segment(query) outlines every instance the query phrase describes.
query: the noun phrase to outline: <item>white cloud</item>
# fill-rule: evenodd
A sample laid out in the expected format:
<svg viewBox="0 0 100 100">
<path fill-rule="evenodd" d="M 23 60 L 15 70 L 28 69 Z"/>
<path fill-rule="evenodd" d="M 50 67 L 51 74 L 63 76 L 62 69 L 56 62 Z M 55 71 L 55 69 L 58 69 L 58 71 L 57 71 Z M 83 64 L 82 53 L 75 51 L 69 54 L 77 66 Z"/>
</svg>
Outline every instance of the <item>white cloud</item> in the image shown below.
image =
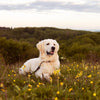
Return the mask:
<svg viewBox="0 0 100 100">
<path fill-rule="evenodd" d="M 78 11 L 78 12 L 94 12 L 94 13 L 100 13 L 100 5 L 99 4 L 100 2 L 99 1 L 96 2 L 94 0 L 91 0 L 91 1 L 90 0 L 84 0 L 84 3 L 83 0 L 75 0 L 73 1 L 73 0 L 67 0 L 66 2 L 65 0 L 61 1 L 61 0 L 53 0 L 53 1 L 52 0 L 27 0 L 26 2 L 25 0 L 20 0 L 20 3 L 19 0 L 13 0 L 12 4 L 6 4 L 7 2 L 9 3 L 11 3 L 11 2 L 8 2 L 9 0 L 5 0 L 6 2 L 5 4 L 0 4 L 0 10 L 28 10 L 28 9 L 34 9 L 40 12 L 40 11 L 50 11 L 50 10 L 55 10 L 56 9 L 56 10 L 65 10 L 65 11 L 72 10 L 72 11 Z M 32 1 L 34 1 L 33 3 Z M 19 3 L 19 4 L 18 3 Z M 21 4 L 22 3 L 22 4 Z M 14 5 L 13 5 L 14 4 Z"/>
<path fill-rule="evenodd" d="M 86 0 L 82 1 L 84 0 L 36 0 L 38 1 L 51 2 L 56 2 L 67 3 L 72 2 L 70 3 L 77 4 L 83 4 L 87 1 Z"/>
<path fill-rule="evenodd" d="M 70 2 L 76 4 L 83 4 L 88 1 L 90 0 L 0 0 L 0 4 L 15 4 L 13 5 L 18 4 L 23 4 L 35 2 L 59 2 L 66 3 Z M 99 0 L 92 0 L 90 1 L 100 2 Z"/>
<path fill-rule="evenodd" d="M 13 5 L 18 4 L 24 4 L 34 2 L 38 0 L 0 0 L 0 4 L 13 4 L 11 5 L 15 4 Z"/>
</svg>

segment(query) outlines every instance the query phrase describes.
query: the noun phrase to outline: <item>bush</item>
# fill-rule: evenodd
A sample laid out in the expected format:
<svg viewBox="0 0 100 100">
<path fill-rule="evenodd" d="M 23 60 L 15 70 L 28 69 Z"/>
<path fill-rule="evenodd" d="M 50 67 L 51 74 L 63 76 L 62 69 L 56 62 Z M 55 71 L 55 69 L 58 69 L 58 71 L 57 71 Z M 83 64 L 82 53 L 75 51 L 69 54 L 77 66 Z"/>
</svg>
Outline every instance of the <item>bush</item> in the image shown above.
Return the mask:
<svg viewBox="0 0 100 100">
<path fill-rule="evenodd" d="M 11 39 L 7 40 L 6 38 L 1 38 L 0 41 L 0 52 L 3 56 L 4 58 L 6 63 L 9 64 L 16 63 L 17 62 L 24 61 L 30 58 L 38 56 L 36 55 L 38 54 L 36 49 L 32 47 L 32 45 L 27 42 L 19 42 Z"/>
</svg>

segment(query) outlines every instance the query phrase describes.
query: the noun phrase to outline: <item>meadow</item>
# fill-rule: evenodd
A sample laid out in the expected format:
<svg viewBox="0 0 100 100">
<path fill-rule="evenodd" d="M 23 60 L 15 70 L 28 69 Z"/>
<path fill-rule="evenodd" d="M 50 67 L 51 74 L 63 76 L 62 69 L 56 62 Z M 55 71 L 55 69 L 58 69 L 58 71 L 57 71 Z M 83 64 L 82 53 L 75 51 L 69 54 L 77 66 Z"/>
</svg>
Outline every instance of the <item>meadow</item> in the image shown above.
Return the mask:
<svg viewBox="0 0 100 100">
<path fill-rule="evenodd" d="M 0 100 L 100 100 L 100 64 L 98 63 L 93 64 L 89 63 L 87 63 L 84 61 L 77 63 L 75 62 L 71 63 L 67 62 L 66 64 L 61 64 L 61 65 L 60 69 L 55 71 L 54 73 L 55 74 L 51 76 L 50 82 L 45 81 L 47 80 L 42 80 L 38 78 L 35 77 L 34 73 L 32 74 L 28 73 L 26 76 L 20 75 L 18 73 L 18 69 L 21 65 L 22 64 L 8 65 L 0 65 Z M 61 71 L 61 75 L 60 76 L 58 75 L 59 71 Z"/>
<path fill-rule="evenodd" d="M 100 100 L 100 32 L 94 32 L 78 30 L 65 29 L 61 29 L 50 27 L 42 27 L 38 28 L 34 27 L 18 28 L 10 28 L 0 27 L 0 100 Z M 60 69 L 54 72 L 54 75 L 51 76 L 50 82 L 48 82 L 35 77 L 34 73 L 32 74 L 28 73 L 27 75 L 23 76 L 24 75 L 19 75 L 18 70 L 27 59 L 38 57 L 39 53 L 39 52 L 36 47 L 36 45 L 40 40 L 47 39 L 47 38 L 56 39 L 60 46 L 60 49 L 58 53 L 60 58 L 61 64 Z M 61 75 L 60 76 L 58 75 L 59 71 L 61 71 Z"/>
</svg>

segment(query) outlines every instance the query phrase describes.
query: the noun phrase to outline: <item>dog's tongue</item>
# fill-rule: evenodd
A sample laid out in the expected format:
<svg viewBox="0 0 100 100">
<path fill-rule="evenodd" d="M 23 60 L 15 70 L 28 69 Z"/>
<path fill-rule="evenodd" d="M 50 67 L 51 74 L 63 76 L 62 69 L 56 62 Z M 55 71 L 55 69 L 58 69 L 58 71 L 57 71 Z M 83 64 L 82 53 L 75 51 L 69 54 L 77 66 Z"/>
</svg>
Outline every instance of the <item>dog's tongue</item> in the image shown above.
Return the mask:
<svg viewBox="0 0 100 100">
<path fill-rule="evenodd" d="M 55 53 L 51 51 L 50 53 L 53 54 Z"/>
</svg>

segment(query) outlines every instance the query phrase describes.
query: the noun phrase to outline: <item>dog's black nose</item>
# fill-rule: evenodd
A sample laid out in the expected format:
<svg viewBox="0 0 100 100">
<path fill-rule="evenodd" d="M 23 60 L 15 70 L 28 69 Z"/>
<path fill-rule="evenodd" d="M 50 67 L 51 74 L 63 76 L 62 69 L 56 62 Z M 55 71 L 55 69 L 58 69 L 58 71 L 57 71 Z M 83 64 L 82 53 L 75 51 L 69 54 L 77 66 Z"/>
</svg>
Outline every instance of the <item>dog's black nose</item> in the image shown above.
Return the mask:
<svg viewBox="0 0 100 100">
<path fill-rule="evenodd" d="M 55 47 L 51 47 L 51 48 L 54 52 L 55 48 Z"/>
</svg>

